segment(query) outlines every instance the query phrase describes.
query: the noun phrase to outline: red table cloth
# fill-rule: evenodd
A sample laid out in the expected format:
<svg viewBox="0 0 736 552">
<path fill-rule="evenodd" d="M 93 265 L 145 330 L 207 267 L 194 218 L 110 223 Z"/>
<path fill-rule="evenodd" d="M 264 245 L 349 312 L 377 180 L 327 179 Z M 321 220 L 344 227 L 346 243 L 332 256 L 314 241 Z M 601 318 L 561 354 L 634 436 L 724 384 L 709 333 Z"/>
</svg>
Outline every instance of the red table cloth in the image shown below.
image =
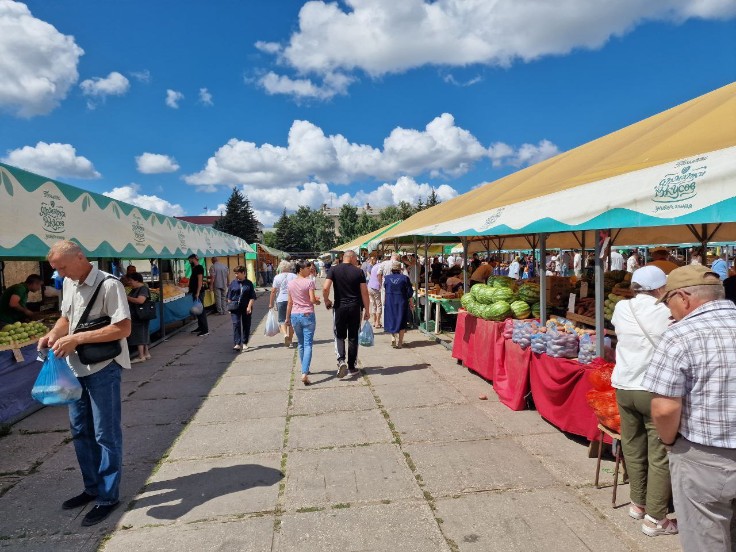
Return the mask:
<svg viewBox="0 0 736 552">
<path fill-rule="evenodd" d="M 575 359 L 554 358 L 544 354 L 531 353 L 530 381 L 533 400 L 540 415 L 559 429 L 594 440 L 599 438 L 598 421 L 592 409 L 587 403 L 585 394 L 592 387 L 587 374 L 589 367 L 581 364 Z"/>
<path fill-rule="evenodd" d="M 530 364 L 532 352 L 529 348 L 525 350 L 510 340 L 504 340 L 504 362 L 496 365 L 493 387 L 501 402 L 512 410 L 523 410 L 527 407 L 525 397 L 530 391 Z"/>
<path fill-rule="evenodd" d="M 458 312 L 455 336 L 452 353 L 453 358 L 461 360 L 465 366 L 488 380 L 493 381 L 495 377 L 496 366 L 503 363 L 504 353 L 503 323 L 488 321 L 476 317 L 463 310 Z"/>
</svg>

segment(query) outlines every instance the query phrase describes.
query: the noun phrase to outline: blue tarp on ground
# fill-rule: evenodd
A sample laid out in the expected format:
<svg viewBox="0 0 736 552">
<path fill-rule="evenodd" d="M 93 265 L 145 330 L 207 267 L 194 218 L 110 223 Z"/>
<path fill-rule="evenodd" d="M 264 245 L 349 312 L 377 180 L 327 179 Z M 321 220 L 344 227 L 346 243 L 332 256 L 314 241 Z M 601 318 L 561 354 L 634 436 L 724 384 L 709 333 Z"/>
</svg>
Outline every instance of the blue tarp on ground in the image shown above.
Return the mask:
<svg viewBox="0 0 736 552">
<path fill-rule="evenodd" d="M 16 362 L 12 351 L 0 351 L 0 380 L 2 384 L 0 388 L 0 423 L 7 423 L 17 418 L 25 412 L 40 405 L 31 396 L 31 390 L 43 364 L 37 360 L 37 349 L 35 343 L 26 346 L 21 349 L 24 358 L 24 362 Z"/>
</svg>

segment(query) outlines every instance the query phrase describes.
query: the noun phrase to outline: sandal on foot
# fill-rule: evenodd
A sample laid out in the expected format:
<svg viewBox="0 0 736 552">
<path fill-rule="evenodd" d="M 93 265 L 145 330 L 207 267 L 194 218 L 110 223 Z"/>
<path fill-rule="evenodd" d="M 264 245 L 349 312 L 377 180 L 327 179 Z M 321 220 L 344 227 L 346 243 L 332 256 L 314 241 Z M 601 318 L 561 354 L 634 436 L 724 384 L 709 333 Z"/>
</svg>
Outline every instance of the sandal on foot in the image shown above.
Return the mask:
<svg viewBox="0 0 736 552">
<path fill-rule="evenodd" d="M 671 519 L 665 518 L 661 520 L 657 520 L 647 514 L 644 518 L 644 522 L 642 525 L 642 532 L 648 536 L 653 537 L 664 535 L 674 535 L 678 533 L 677 521 Z"/>
<path fill-rule="evenodd" d="M 302 383 L 306 386 L 310 385 L 311 383 L 307 375 L 306 374 L 301 377 L 301 379 Z"/>
<path fill-rule="evenodd" d="M 645 507 L 632 502 L 628 510 L 628 514 L 631 518 L 639 520 L 644 519 L 645 513 Z"/>
</svg>

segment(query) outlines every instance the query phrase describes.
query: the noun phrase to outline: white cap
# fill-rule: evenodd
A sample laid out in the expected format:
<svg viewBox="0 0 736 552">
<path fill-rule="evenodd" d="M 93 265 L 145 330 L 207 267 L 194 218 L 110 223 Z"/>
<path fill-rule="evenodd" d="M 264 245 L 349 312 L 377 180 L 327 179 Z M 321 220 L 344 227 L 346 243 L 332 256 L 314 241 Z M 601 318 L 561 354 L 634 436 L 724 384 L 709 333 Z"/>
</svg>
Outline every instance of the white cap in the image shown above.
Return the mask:
<svg viewBox="0 0 736 552">
<path fill-rule="evenodd" d="M 636 270 L 633 274 L 631 280 L 631 284 L 638 284 L 643 291 L 650 291 L 658 289 L 666 285 L 666 275 L 659 267 L 652 265 L 647 265 Z"/>
</svg>

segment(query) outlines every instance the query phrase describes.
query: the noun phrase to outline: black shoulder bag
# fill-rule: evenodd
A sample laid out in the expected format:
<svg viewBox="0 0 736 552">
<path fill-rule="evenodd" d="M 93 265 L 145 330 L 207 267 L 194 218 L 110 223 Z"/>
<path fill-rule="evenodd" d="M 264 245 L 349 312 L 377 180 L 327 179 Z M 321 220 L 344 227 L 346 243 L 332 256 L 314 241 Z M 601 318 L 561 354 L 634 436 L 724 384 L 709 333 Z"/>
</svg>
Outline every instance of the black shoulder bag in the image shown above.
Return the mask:
<svg viewBox="0 0 736 552">
<path fill-rule="evenodd" d="M 147 297 L 143 304 L 130 304 L 131 318 L 136 321 L 147 322 L 156 318 L 156 305 Z M 140 297 L 140 287 L 136 293 L 136 297 Z"/>
<path fill-rule="evenodd" d="M 78 346 L 76 350 L 82 363 L 86 365 L 90 365 L 110 360 L 121 354 L 122 348 L 119 339 L 114 341 L 83 344 Z M 115 278 L 108 276 L 98 285 L 74 330 L 74 334 L 101 329 L 111 324 L 111 318 L 108 316 L 103 316 L 87 322 L 87 318 L 105 280 Z"/>
</svg>

